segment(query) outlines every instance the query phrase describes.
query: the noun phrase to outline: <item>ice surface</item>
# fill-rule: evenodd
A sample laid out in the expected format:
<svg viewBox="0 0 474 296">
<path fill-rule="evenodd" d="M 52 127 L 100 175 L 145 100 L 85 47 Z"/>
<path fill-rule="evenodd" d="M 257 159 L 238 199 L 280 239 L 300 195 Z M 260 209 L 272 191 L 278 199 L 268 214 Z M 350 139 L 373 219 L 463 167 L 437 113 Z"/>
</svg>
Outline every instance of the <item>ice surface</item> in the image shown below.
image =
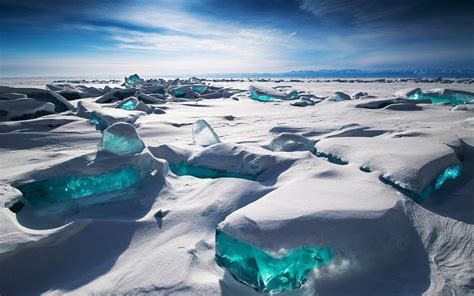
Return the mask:
<svg viewBox="0 0 474 296">
<path fill-rule="evenodd" d="M 335 93 L 331 95 L 328 99 L 328 100 L 332 101 L 341 102 L 339 101 L 351 100 L 351 96 L 342 92 L 335 92 Z"/>
<path fill-rule="evenodd" d="M 192 132 L 193 136 L 193 143 L 196 145 L 205 146 L 209 146 L 220 142 L 219 138 L 215 132 L 209 124 L 203 119 L 199 119 L 194 123 Z"/>
<path fill-rule="evenodd" d="M 0 86 L 0 95 L 4 93 L 18 93 L 26 95 L 28 98 L 32 98 L 38 101 L 44 102 L 48 102 L 54 104 L 55 108 L 55 112 L 63 112 L 69 110 L 73 110 L 74 106 L 63 97 L 60 95 L 52 91 L 42 89 L 30 88 L 14 88 L 10 87 Z"/>
<path fill-rule="evenodd" d="M 145 81 L 136 74 L 134 74 L 128 77 L 125 77 L 125 81 L 123 84 L 123 86 L 128 87 L 141 87 L 141 86 L 143 83 Z"/>
<path fill-rule="evenodd" d="M 120 103 L 117 107 L 126 110 L 134 110 L 138 106 L 139 102 L 137 98 L 133 97 L 129 98 Z"/>
<path fill-rule="evenodd" d="M 275 151 L 307 151 L 314 152 L 315 150 L 314 146 L 314 142 L 300 135 L 288 133 L 281 133 L 270 142 L 269 146 L 270 150 Z"/>
<path fill-rule="evenodd" d="M 208 88 L 208 86 L 204 85 L 195 85 L 191 86 L 191 87 L 194 92 L 200 93 L 198 94 L 203 94 Z"/>
<path fill-rule="evenodd" d="M 102 139 L 98 146 L 99 151 L 106 151 L 118 155 L 130 155 L 138 153 L 142 151 L 145 147 L 143 142 L 140 138 L 132 124 L 119 122 L 112 125 L 104 130 Z"/>
<path fill-rule="evenodd" d="M 316 247 L 303 247 L 292 250 L 282 252 L 278 254 L 272 254 L 228 235 L 224 232 L 218 229 L 216 232 L 216 260 L 217 264 L 227 269 L 236 279 L 262 293 L 268 293 L 272 294 L 297 289 L 302 286 L 315 268 L 326 265 L 330 262 L 331 256 L 330 250 L 326 248 Z"/>
<path fill-rule="evenodd" d="M 52 204 L 73 199 L 78 199 L 102 193 L 113 191 L 126 189 L 136 184 L 140 179 L 140 172 L 138 168 L 131 166 L 125 166 L 125 167 L 101 174 L 86 176 L 62 176 L 53 178 L 19 185 L 17 187 L 22 193 L 24 198 L 33 206 L 39 206 Z"/>
<path fill-rule="evenodd" d="M 273 88 L 268 87 L 259 85 L 260 86 L 254 85 L 250 85 L 249 88 L 249 93 L 251 98 L 255 100 L 266 102 L 276 102 L 285 100 L 296 99 L 298 93 L 292 92 L 289 94 L 277 90 Z"/>
</svg>

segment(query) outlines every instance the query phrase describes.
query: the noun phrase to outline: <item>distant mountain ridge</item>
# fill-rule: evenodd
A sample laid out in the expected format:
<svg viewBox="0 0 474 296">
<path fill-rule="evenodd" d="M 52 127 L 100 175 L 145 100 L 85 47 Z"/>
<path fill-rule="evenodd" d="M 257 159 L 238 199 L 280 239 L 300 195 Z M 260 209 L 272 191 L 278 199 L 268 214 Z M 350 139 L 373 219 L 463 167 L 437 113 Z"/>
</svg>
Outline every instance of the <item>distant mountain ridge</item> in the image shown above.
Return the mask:
<svg viewBox="0 0 474 296">
<path fill-rule="evenodd" d="M 434 78 L 438 77 L 451 78 L 474 78 L 474 70 L 372 70 L 350 69 L 331 69 L 329 70 L 305 70 L 276 73 L 234 73 L 207 75 L 205 76 L 222 77 L 250 77 L 252 78 L 263 77 L 270 78 L 268 77 L 303 78 L 414 78 L 418 77 L 423 78 Z"/>
</svg>

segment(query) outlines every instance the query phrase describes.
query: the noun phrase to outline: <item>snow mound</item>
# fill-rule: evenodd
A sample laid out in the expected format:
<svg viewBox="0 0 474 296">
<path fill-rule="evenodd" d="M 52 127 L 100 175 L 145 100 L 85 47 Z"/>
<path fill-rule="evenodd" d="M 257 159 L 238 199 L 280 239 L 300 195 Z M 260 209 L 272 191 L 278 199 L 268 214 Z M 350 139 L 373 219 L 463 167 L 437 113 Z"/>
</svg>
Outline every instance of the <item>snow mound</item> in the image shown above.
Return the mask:
<svg viewBox="0 0 474 296">
<path fill-rule="evenodd" d="M 5 93 L 7 94 L 14 93 L 23 94 L 30 98 L 32 98 L 38 101 L 44 102 L 48 102 L 54 104 L 55 108 L 55 112 L 62 112 L 74 109 L 73 105 L 67 101 L 64 97 L 54 92 L 47 90 L 32 88 L 17 88 L 2 86 L 0 86 L 0 96 Z"/>
<path fill-rule="evenodd" d="M 455 152 L 450 146 L 433 141 L 416 137 L 388 138 L 378 139 L 380 138 L 342 137 L 334 138 L 324 139 L 316 143 L 316 151 L 324 153 L 334 155 L 351 163 L 353 163 L 366 170 L 380 172 L 382 178 L 417 195 L 421 195 L 424 190 L 447 168 L 461 164 Z"/>
<path fill-rule="evenodd" d="M 20 99 L 16 99 L 5 101 L 0 101 L 0 121 L 21 120 L 35 118 L 54 113 L 56 107 L 51 103 L 38 101 L 34 99 L 28 98 L 22 98 Z"/>
</svg>

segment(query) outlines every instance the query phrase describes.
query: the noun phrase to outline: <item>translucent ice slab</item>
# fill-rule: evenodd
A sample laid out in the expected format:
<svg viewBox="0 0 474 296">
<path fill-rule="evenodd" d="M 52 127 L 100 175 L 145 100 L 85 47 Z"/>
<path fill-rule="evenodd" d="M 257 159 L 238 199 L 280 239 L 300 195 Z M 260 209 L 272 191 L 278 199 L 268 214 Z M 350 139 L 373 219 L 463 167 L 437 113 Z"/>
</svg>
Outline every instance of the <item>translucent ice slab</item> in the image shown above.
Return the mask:
<svg viewBox="0 0 474 296">
<path fill-rule="evenodd" d="M 297 289 L 303 285 L 314 269 L 327 264 L 331 259 L 331 253 L 328 248 L 312 247 L 302 247 L 289 251 L 285 251 L 280 254 L 272 254 L 228 235 L 224 232 L 218 229 L 216 232 L 216 261 L 218 265 L 226 269 L 239 281 L 251 287 L 260 292 L 272 294 Z"/>
<path fill-rule="evenodd" d="M 85 176 L 62 176 L 44 180 L 23 184 L 16 187 L 22 192 L 24 198 L 30 202 L 34 206 L 38 206 L 52 204 L 73 199 L 78 199 L 102 193 L 125 189 L 134 185 L 140 180 L 140 171 L 137 167 L 131 166 L 124 166 L 124 167 L 111 171 L 102 174 Z"/>
</svg>

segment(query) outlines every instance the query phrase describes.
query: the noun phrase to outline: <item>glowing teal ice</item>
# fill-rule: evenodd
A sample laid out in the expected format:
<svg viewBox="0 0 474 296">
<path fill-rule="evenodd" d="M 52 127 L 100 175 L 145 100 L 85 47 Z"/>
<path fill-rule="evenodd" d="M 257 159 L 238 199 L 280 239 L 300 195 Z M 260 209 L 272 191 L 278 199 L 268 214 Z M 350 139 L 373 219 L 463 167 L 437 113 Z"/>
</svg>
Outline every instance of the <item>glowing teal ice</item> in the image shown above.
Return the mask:
<svg viewBox="0 0 474 296">
<path fill-rule="evenodd" d="M 126 166 L 100 175 L 82 176 L 62 176 L 40 181 L 28 183 L 16 186 L 22 193 L 24 198 L 30 202 L 34 206 L 46 205 L 64 201 L 84 198 L 103 193 L 125 189 L 134 185 L 140 180 L 140 172 L 138 168 L 133 166 Z"/>
<path fill-rule="evenodd" d="M 250 97 L 255 100 L 266 102 L 280 102 L 284 100 L 277 98 L 270 96 L 262 95 L 258 95 L 256 91 L 252 90 L 250 90 Z"/>
<path fill-rule="evenodd" d="M 200 94 L 201 94 L 206 91 L 208 87 L 204 85 L 194 85 L 190 88 L 192 88 L 192 90 Z"/>
<path fill-rule="evenodd" d="M 302 247 L 277 255 L 267 252 L 252 245 L 231 237 L 219 229 L 216 230 L 216 261 L 218 265 L 226 269 L 239 281 L 262 293 L 277 293 L 301 288 L 314 269 L 328 264 L 331 259 L 331 253 L 328 248 L 314 247 Z"/>
<path fill-rule="evenodd" d="M 169 167 L 172 172 L 176 175 L 181 176 L 188 175 L 193 176 L 199 178 L 220 178 L 224 177 L 231 178 L 237 178 L 251 180 L 256 180 L 257 176 L 248 174 L 241 174 L 208 168 L 204 167 L 184 165 L 184 164 L 177 165 L 173 163 L 169 163 Z"/>
<path fill-rule="evenodd" d="M 96 114 L 94 113 L 89 121 L 91 123 L 94 125 L 98 125 L 100 124 L 100 120 Z"/>
<path fill-rule="evenodd" d="M 435 188 L 436 190 L 442 187 L 444 183 L 448 180 L 453 180 L 457 178 L 461 175 L 461 166 L 459 165 L 454 165 L 456 166 L 449 167 L 442 172 L 438 177 L 435 184 Z"/>
<path fill-rule="evenodd" d="M 130 138 L 122 136 L 109 132 L 105 129 L 102 140 L 98 146 L 99 151 L 107 151 L 113 153 L 117 155 L 129 155 L 139 153 L 144 149 L 144 145 L 142 141 L 138 138 Z"/>
<path fill-rule="evenodd" d="M 137 107 L 138 103 L 138 101 L 130 100 L 126 102 L 121 105 L 120 108 L 126 110 L 133 110 Z"/>
<path fill-rule="evenodd" d="M 427 94 L 425 94 L 420 90 L 415 93 L 409 96 L 408 99 L 413 100 L 429 100 L 434 104 L 439 104 L 448 103 L 453 106 L 464 104 L 474 103 L 474 97 L 470 96 L 466 94 L 458 93 L 453 93 L 440 97 L 436 97 L 430 96 Z"/>
</svg>

